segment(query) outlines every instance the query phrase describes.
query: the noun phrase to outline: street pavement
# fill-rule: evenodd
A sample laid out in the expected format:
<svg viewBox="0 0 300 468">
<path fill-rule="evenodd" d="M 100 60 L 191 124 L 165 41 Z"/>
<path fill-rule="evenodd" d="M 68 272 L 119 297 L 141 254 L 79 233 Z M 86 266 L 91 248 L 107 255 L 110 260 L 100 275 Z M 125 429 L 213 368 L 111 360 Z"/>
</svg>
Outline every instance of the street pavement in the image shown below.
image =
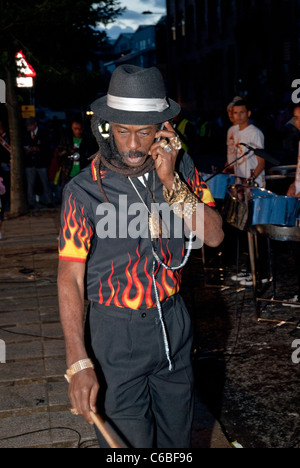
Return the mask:
<svg viewBox="0 0 300 468">
<path fill-rule="evenodd" d="M 0 448 L 98 448 L 93 427 L 87 424 L 82 418 L 72 416 L 69 410 L 70 406 L 67 393 L 68 387 L 64 377 L 66 367 L 63 335 L 59 320 L 56 278 L 57 272 L 57 241 L 59 230 L 59 209 L 32 212 L 29 216 L 6 220 L 3 225 L 3 239 L 0 243 L 0 341 L 0 351 L 5 345 L 6 351 L 5 363 L 0 363 Z M 231 448 L 218 423 L 196 395 L 195 417 L 192 440 L 194 448 Z M 3 350 L 0 359 L 4 361 Z"/>
</svg>

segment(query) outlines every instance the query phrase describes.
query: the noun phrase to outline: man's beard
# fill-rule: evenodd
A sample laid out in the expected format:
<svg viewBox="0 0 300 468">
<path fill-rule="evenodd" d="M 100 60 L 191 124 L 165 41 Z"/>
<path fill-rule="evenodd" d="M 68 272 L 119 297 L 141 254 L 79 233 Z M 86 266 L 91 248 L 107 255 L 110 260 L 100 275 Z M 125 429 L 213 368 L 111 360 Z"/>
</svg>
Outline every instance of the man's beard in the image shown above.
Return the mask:
<svg viewBox="0 0 300 468">
<path fill-rule="evenodd" d="M 149 154 L 147 158 L 147 153 L 139 151 L 130 151 L 120 154 L 116 145 L 112 131 L 110 129 L 110 134 L 108 139 L 106 139 L 99 133 L 99 117 L 94 115 L 92 121 L 92 131 L 99 145 L 99 150 L 95 156 L 97 166 L 95 166 L 99 171 L 104 168 L 125 176 L 126 177 L 139 177 L 154 170 L 155 168 L 155 163 L 153 159 Z M 140 163 L 142 164 L 127 165 L 123 157 L 128 157 L 134 159 L 140 158 L 145 160 Z M 105 201 L 109 202 L 102 185 L 101 178 L 98 178 L 98 184 Z"/>
<path fill-rule="evenodd" d="M 124 157 L 125 158 L 142 159 L 146 157 L 148 155 L 144 152 L 132 150 L 127 152 L 124 152 L 120 153 L 116 145 L 114 137 L 111 131 L 110 136 L 108 141 L 110 149 L 109 159 L 116 159 L 120 162 L 126 165 Z"/>
</svg>

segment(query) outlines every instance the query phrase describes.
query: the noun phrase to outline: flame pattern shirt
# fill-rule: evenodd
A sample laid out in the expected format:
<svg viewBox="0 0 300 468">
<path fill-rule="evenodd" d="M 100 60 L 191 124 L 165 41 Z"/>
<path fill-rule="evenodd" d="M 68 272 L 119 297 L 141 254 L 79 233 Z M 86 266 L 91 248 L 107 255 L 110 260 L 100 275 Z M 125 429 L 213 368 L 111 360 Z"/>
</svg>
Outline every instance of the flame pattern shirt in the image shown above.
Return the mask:
<svg viewBox="0 0 300 468">
<path fill-rule="evenodd" d="M 152 275 L 153 261 L 152 243 L 148 228 L 148 211 L 142 203 L 128 178 L 109 170 L 101 172 L 102 183 L 110 204 L 105 204 L 97 183 L 97 175 L 94 162 L 68 183 L 64 191 L 61 215 L 61 225 L 59 245 L 59 260 L 64 261 L 85 263 L 87 270 L 87 296 L 90 301 L 103 305 L 136 310 L 153 308 L 156 304 Z M 180 266 L 184 257 L 186 241 L 183 228 L 181 237 L 175 235 L 174 212 L 170 209 L 169 237 L 161 236 L 156 242 L 156 250 L 163 262 L 170 266 Z M 185 153 L 180 162 L 178 171 L 181 177 L 202 202 L 214 207 L 215 203 L 206 184 L 202 180 L 190 157 Z M 155 273 L 160 299 L 162 302 L 180 291 L 181 270 L 173 271 L 158 266 Z M 163 187 L 158 177 L 154 177 L 152 172 L 148 179 L 149 188 L 154 188 L 155 203 L 160 204 L 166 203 L 163 197 Z M 147 206 L 151 208 L 151 200 L 145 186 L 138 179 L 132 178 L 133 182 Z M 137 218 L 137 211 L 131 208 L 139 206 L 140 213 Z M 135 226 L 134 230 L 130 232 L 130 225 Z M 142 218 L 146 219 L 145 223 L 139 222 Z"/>
</svg>

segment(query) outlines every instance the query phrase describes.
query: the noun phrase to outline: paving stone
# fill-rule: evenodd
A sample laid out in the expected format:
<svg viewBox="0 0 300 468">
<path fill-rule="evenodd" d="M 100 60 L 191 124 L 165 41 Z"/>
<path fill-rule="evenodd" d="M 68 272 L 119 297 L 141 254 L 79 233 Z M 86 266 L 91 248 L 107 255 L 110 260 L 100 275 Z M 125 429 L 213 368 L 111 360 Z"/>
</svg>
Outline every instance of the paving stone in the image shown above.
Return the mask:
<svg viewBox="0 0 300 468">
<path fill-rule="evenodd" d="M 11 343 L 7 345 L 6 350 L 6 361 L 7 361 L 6 365 L 9 372 L 9 366 L 12 361 L 23 361 L 33 359 L 38 359 L 42 356 L 43 352 L 43 346 L 41 341 L 31 341 L 27 342 L 23 342 Z"/>
<path fill-rule="evenodd" d="M 7 312 L 13 310 L 18 310 L 22 309 L 22 311 L 32 310 L 34 309 L 38 309 L 39 305 L 36 295 L 35 296 L 31 295 L 30 297 L 10 297 L 7 301 L 7 299 L 0 303 L 0 312 Z"/>
<path fill-rule="evenodd" d="M 59 321 L 56 321 L 52 323 L 42 323 L 41 327 L 42 331 L 42 336 L 53 338 L 63 338 L 63 333 L 61 325 Z"/>
<path fill-rule="evenodd" d="M 23 385 L 18 384 L 9 384 L 1 387 L 0 396 L 0 418 L 9 418 L 12 414 L 20 416 L 21 415 L 47 411 L 48 407 L 47 387 L 45 383 L 40 383 L 36 382 Z"/>
<path fill-rule="evenodd" d="M 52 440 L 50 428 L 49 415 L 48 413 L 42 413 L 34 414 L 30 414 L 17 417 L 13 416 L 6 418 L 0 418 L 0 448 L 52 448 Z M 5 438 L 10 438 L 6 440 L 2 440 Z"/>
<path fill-rule="evenodd" d="M 26 341 L 31 340 L 41 340 L 41 324 L 37 323 L 26 323 L 24 324 L 18 324 L 14 326 L 0 326 L 0 339 L 4 340 L 8 344 L 14 342 Z"/>
<path fill-rule="evenodd" d="M 70 409 L 70 403 L 68 397 L 68 385 L 65 379 L 62 376 L 59 381 L 49 381 L 46 386 L 48 395 L 48 400 L 50 408 L 55 407 L 63 407 L 66 409 Z"/>
<path fill-rule="evenodd" d="M 32 310 L 26 310 L 26 312 L 22 309 L 18 308 L 18 310 L 12 309 L 9 310 L 8 306 L 7 309 L 8 310 L 0 312 L 0 327 L 4 327 L 8 325 L 24 324 L 28 323 L 34 323 L 39 322 L 40 317 L 39 312 L 37 308 Z"/>
<path fill-rule="evenodd" d="M 47 378 L 51 377 L 51 378 L 55 377 L 59 377 L 63 376 L 66 370 L 66 366 L 64 357 L 52 357 L 48 358 L 45 358 L 45 375 Z"/>
<path fill-rule="evenodd" d="M 79 446 L 91 448 L 98 447 L 93 427 L 81 418 L 72 416 L 69 411 L 68 386 L 64 378 L 66 368 L 65 357 L 65 346 L 59 318 L 56 278 L 57 274 L 57 238 L 59 230 L 59 210 L 38 212 L 34 215 L 7 221 L 3 224 L 4 237 L 0 245 L 0 339 L 5 341 L 7 350 L 7 364 L 0 364 L 0 448 L 75 448 Z M 202 419 L 202 425 L 195 421 L 193 433 L 194 447 L 207 446 L 230 447 L 219 426 L 203 404 L 197 415 L 197 419 Z M 19 273 L 26 268 L 33 271 L 33 277 L 28 273 Z"/>
<path fill-rule="evenodd" d="M 9 362 L 5 364 L 0 364 L 0 386 L 9 382 L 28 382 L 34 380 L 39 381 L 45 378 L 45 374 L 44 359 L 33 359 L 31 360 L 25 361 Z"/>
<path fill-rule="evenodd" d="M 49 296 L 43 297 L 45 296 L 39 296 L 38 301 L 38 306 L 41 308 L 45 307 L 54 308 L 57 310 L 58 310 L 58 300 L 57 296 Z"/>
<path fill-rule="evenodd" d="M 53 357 L 58 356 L 62 357 L 65 362 L 65 344 L 63 339 L 59 340 L 54 339 L 52 340 L 44 340 L 43 344 L 43 348 L 44 356 L 47 357 Z"/>
<path fill-rule="evenodd" d="M 96 439 L 94 428 L 81 418 L 74 416 L 68 411 L 62 412 L 50 412 L 50 420 L 51 428 L 60 427 L 64 427 L 67 429 L 59 430 L 52 430 L 53 445 L 57 447 L 62 447 L 67 446 L 73 448 L 78 448 L 79 443 L 87 441 L 95 443 Z M 76 430 L 79 434 L 74 433 Z"/>
</svg>

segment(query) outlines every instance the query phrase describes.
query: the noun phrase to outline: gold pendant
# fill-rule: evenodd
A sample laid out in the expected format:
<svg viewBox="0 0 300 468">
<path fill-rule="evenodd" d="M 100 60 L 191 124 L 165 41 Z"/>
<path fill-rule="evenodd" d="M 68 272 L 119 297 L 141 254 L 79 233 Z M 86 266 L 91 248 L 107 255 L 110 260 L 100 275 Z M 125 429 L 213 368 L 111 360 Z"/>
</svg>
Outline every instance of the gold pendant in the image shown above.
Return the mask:
<svg viewBox="0 0 300 468">
<path fill-rule="evenodd" d="M 155 213 L 151 212 L 153 213 L 149 216 L 149 229 L 152 242 L 153 241 L 157 240 L 162 234 L 162 230 L 161 229 L 159 216 Z"/>
</svg>

